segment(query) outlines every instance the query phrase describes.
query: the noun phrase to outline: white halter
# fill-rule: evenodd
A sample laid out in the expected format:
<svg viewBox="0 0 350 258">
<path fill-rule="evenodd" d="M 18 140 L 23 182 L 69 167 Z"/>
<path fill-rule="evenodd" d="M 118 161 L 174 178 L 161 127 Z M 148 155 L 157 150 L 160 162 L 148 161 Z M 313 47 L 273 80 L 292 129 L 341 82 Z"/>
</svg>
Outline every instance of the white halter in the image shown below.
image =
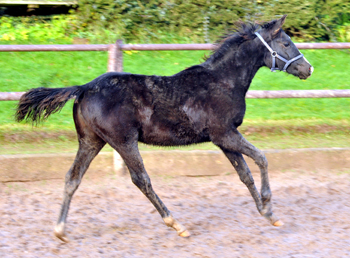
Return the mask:
<svg viewBox="0 0 350 258">
<path fill-rule="evenodd" d="M 303 57 L 303 54 L 301 54 L 289 60 L 288 60 L 277 54 L 277 52 L 271 49 L 271 48 L 262 37 L 258 32 L 254 32 L 257 36 L 268 49 L 270 51 L 272 58 L 272 63 L 271 72 L 275 72 L 276 70 L 280 70 L 279 68 L 275 67 L 276 63 L 276 57 L 281 60 L 285 62 L 285 64 L 282 70 L 282 71 L 286 72 L 286 70 L 291 63 Z"/>
</svg>

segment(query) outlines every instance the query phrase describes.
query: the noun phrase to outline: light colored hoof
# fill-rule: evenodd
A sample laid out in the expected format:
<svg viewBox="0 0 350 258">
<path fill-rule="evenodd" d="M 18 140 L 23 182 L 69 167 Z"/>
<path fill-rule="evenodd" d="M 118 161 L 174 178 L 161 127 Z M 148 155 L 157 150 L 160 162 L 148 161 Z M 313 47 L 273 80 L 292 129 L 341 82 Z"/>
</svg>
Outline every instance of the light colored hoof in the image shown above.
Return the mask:
<svg viewBox="0 0 350 258">
<path fill-rule="evenodd" d="M 167 217 L 163 218 L 163 219 L 165 223 L 168 227 L 171 227 L 177 231 L 178 235 L 185 238 L 190 236 L 191 235 L 184 226 L 179 223 L 170 215 L 171 216 Z"/>
<path fill-rule="evenodd" d="M 284 223 L 282 221 L 278 220 L 277 221 L 273 223 L 273 226 L 279 227 L 284 225 Z"/>
<path fill-rule="evenodd" d="M 271 214 L 269 217 L 267 214 L 262 215 L 267 219 L 268 219 L 270 223 L 274 226 L 278 227 L 283 226 L 284 223 L 280 220 L 279 219 L 277 216 L 272 213 Z"/>
<path fill-rule="evenodd" d="M 56 237 L 60 239 L 62 241 L 66 243 L 70 242 L 69 241 L 68 237 L 65 235 L 61 235 L 55 232 L 56 233 L 54 233 Z"/>
<path fill-rule="evenodd" d="M 70 242 L 69 241 L 69 240 L 64 231 L 64 224 L 62 223 L 56 226 L 55 227 L 54 231 L 54 235 L 62 241 L 66 243 Z"/>
<path fill-rule="evenodd" d="M 180 233 L 179 234 L 180 238 L 181 237 L 187 238 L 191 236 L 190 232 L 187 230 L 184 231 Z"/>
</svg>

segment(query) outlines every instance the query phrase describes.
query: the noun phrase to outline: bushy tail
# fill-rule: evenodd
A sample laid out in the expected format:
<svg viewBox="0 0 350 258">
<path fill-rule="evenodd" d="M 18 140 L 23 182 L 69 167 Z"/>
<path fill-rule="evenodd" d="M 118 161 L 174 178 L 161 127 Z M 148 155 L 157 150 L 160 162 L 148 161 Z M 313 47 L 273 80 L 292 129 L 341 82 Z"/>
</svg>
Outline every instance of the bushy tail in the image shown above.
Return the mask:
<svg viewBox="0 0 350 258">
<path fill-rule="evenodd" d="M 30 120 L 34 123 L 39 123 L 43 120 L 47 119 L 50 115 L 57 112 L 61 110 L 68 100 L 72 98 L 77 98 L 83 92 L 83 88 L 80 86 L 72 86 L 74 87 L 60 88 L 38 88 L 32 89 L 27 92 L 21 97 L 17 106 L 17 110 L 15 115 L 15 119 L 19 122 L 23 120 Z"/>
</svg>

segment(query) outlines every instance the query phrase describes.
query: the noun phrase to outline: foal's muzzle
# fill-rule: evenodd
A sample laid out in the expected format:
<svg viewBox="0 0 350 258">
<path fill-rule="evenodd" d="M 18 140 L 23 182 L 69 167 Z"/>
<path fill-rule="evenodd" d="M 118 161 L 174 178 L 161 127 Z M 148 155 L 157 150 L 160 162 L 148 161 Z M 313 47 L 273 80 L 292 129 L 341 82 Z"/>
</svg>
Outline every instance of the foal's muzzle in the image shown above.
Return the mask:
<svg viewBox="0 0 350 258">
<path fill-rule="evenodd" d="M 306 79 L 311 76 L 314 70 L 314 67 L 309 63 L 305 57 L 302 58 L 302 59 L 297 62 L 296 66 L 297 72 L 295 75 L 299 77 L 301 79 Z"/>
</svg>

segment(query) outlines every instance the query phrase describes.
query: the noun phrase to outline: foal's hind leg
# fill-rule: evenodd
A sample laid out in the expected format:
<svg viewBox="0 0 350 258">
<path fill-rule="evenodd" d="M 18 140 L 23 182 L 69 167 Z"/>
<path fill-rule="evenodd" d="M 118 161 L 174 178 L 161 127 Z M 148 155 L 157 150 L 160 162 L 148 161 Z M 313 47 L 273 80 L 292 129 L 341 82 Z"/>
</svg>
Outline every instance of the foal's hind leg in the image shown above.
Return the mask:
<svg viewBox="0 0 350 258">
<path fill-rule="evenodd" d="M 60 212 L 58 220 L 56 225 L 54 231 L 55 236 L 65 242 L 68 242 L 65 232 L 65 228 L 66 220 L 71 200 L 74 193 L 77 189 L 81 181 L 91 162 L 94 158 L 99 152 L 105 144 L 105 142 L 93 132 L 85 126 L 81 117 L 80 120 L 75 111 L 74 115 L 79 141 L 79 148 L 73 164 L 66 175 L 65 180 L 65 185 L 63 203 Z"/>
<path fill-rule="evenodd" d="M 267 166 L 268 166 L 267 160 L 265 156 L 261 151 L 251 144 L 236 130 L 217 141 L 217 145 L 221 148 L 236 170 L 239 175 L 241 180 L 248 188 L 256 204 L 258 211 L 275 226 L 284 225 L 272 211 L 271 200 L 271 196 L 272 196 L 269 183 Z M 243 153 L 253 159 L 259 167 L 261 174 L 261 198 L 255 186 L 253 178 L 249 169 L 242 155 Z"/>
<path fill-rule="evenodd" d="M 58 220 L 54 230 L 55 236 L 65 242 L 68 242 L 68 239 L 65 234 L 65 228 L 66 220 L 71 200 L 74 193 L 77 189 L 80 183 L 82 178 L 89 166 L 91 162 L 105 144 L 104 142 L 100 141 L 94 141 L 94 142 L 82 140 L 79 145 L 79 149 L 73 164 L 66 175 L 65 182 L 64 196 Z"/>
<path fill-rule="evenodd" d="M 166 225 L 176 230 L 179 236 L 184 237 L 189 237 L 190 234 L 183 225 L 182 225 L 172 216 L 170 212 L 155 192 L 151 184 L 151 181 L 144 167 L 142 159 L 138 149 L 137 141 L 133 141 L 135 142 L 124 144 L 111 144 L 120 154 L 129 170 L 131 177 L 132 181 L 142 192 L 150 201 L 158 211 Z"/>
</svg>

